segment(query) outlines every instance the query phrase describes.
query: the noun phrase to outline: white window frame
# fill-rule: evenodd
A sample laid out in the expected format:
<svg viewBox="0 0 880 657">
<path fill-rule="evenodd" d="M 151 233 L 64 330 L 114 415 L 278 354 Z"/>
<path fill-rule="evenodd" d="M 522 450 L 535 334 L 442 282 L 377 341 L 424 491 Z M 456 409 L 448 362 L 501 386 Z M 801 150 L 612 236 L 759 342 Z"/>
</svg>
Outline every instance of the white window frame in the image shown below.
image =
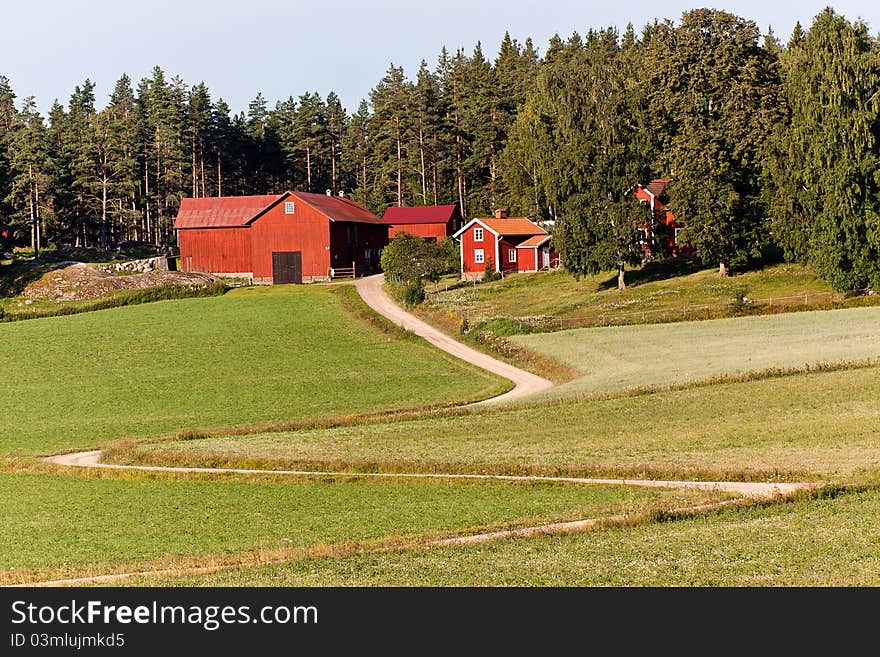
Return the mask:
<svg viewBox="0 0 880 657">
<path fill-rule="evenodd" d="M 512 263 L 516 263 L 517 261 L 517 252 L 516 248 L 510 248 L 508 254 L 508 262 Z"/>
<path fill-rule="evenodd" d="M 485 253 L 483 249 L 474 249 L 474 262 L 477 264 L 485 264 Z"/>
<path fill-rule="evenodd" d="M 679 245 L 679 232 L 683 229 L 681 228 L 676 227 L 674 230 L 674 243 L 676 246 Z"/>
<path fill-rule="evenodd" d="M 295 201 L 286 201 L 284 206 L 284 210 L 286 215 L 291 215 L 295 213 Z"/>
<path fill-rule="evenodd" d="M 480 227 L 474 227 L 474 242 L 480 242 L 484 241 L 484 229 Z"/>
</svg>

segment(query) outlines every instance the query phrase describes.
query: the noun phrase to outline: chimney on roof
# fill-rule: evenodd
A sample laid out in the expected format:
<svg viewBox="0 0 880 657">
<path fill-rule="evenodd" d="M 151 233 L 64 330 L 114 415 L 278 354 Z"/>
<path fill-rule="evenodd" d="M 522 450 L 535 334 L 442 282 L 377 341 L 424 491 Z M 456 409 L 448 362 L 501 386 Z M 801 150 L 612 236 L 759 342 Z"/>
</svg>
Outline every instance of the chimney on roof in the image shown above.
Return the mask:
<svg viewBox="0 0 880 657">
<path fill-rule="evenodd" d="M 338 196 L 340 197 L 344 197 L 344 190 L 341 190 L 341 188 L 338 192 Z"/>
<path fill-rule="evenodd" d="M 332 196 L 332 190 L 330 189 L 326 189 L 325 194 L 328 196 Z"/>
<path fill-rule="evenodd" d="M 506 209 L 496 209 L 494 212 L 494 217 L 497 219 L 507 218 L 508 214 L 508 213 Z"/>
</svg>

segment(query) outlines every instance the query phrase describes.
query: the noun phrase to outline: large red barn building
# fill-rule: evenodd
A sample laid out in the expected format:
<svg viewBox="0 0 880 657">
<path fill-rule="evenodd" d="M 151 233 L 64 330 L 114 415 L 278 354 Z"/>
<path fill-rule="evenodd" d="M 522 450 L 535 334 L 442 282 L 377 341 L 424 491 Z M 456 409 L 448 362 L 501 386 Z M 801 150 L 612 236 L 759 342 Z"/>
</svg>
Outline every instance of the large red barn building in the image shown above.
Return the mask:
<svg viewBox="0 0 880 657">
<path fill-rule="evenodd" d="M 383 220 L 389 227 L 389 239 L 403 232 L 429 240 L 439 242 L 446 238 L 454 235 L 462 225 L 462 217 L 456 204 L 438 206 L 388 207 L 383 216 Z"/>
<path fill-rule="evenodd" d="M 460 229 L 454 237 L 460 241 L 461 274 L 463 279 L 469 280 L 482 278 L 488 265 L 491 270 L 500 273 L 533 272 L 559 267 L 559 256 L 553 248 L 550 235 L 542 228 L 528 219 L 519 217 L 509 218 L 504 210 L 497 210 L 493 218 L 475 218 Z"/>
<path fill-rule="evenodd" d="M 347 198 L 319 194 L 287 191 L 281 194 L 253 196 L 186 198 L 182 200 L 174 226 L 178 236 L 181 269 L 185 271 L 203 271 L 220 275 L 249 278 L 255 283 L 298 283 L 329 279 L 339 270 L 355 268 L 357 274 L 378 271 L 380 254 L 388 240 L 388 229 L 381 219 Z"/>
</svg>

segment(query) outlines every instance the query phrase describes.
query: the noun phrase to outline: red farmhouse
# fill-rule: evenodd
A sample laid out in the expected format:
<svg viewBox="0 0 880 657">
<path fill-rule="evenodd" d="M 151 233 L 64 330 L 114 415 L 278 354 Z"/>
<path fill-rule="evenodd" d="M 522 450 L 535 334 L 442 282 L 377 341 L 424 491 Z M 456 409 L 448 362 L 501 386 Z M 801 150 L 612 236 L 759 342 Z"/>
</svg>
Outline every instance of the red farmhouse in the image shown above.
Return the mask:
<svg viewBox="0 0 880 657">
<path fill-rule="evenodd" d="M 463 279 L 479 279 L 484 275 L 487 262 L 495 272 L 509 273 L 520 272 L 533 272 L 553 268 L 559 266 L 559 258 L 551 244 L 551 237 L 545 230 L 526 218 L 508 218 L 505 211 L 497 210 L 494 218 L 474 218 L 453 236 L 461 241 L 461 270 Z"/>
<path fill-rule="evenodd" d="M 335 270 L 356 267 L 358 273 L 378 270 L 380 251 L 387 243 L 387 228 L 379 218 L 347 198 L 300 192 L 286 192 L 281 194 L 257 196 L 188 198 L 182 200 L 174 227 L 177 231 L 181 266 L 184 271 L 204 271 L 221 275 L 251 278 L 256 283 L 300 283 L 331 278 Z"/>
<path fill-rule="evenodd" d="M 651 253 L 652 238 L 656 236 L 664 253 L 675 256 L 692 254 L 694 250 L 692 246 L 679 243 L 678 236 L 680 229 L 677 224 L 674 215 L 668 208 L 668 198 L 666 194 L 666 187 L 670 181 L 666 179 L 653 179 L 647 186 L 637 185 L 634 193 L 641 202 L 649 204 L 654 221 L 651 225 L 646 225 L 642 232 L 642 245 L 647 254 Z"/>
<path fill-rule="evenodd" d="M 455 234 L 462 224 L 462 218 L 456 204 L 439 206 L 388 207 L 383 216 L 383 220 L 389 227 L 389 238 L 393 238 L 396 234 L 404 232 L 438 242 Z"/>
</svg>

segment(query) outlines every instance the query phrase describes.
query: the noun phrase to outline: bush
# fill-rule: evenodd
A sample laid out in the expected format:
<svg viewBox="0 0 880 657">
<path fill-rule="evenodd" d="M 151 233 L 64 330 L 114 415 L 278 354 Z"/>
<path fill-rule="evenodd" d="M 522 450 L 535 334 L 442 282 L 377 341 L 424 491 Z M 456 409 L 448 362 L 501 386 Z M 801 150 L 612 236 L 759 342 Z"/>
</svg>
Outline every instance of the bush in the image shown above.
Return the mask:
<svg viewBox="0 0 880 657">
<path fill-rule="evenodd" d="M 389 282 L 388 286 L 391 296 L 400 303 L 407 307 L 413 307 L 425 300 L 425 291 L 423 283 L 420 278 L 415 280 L 398 282 Z"/>
<path fill-rule="evenodd" d="M 495 271 L 494 265 L 491 260 L 487 260 L 485 264 L 483 282 L 489 282 L 499 280 L 503 277 L 500 272 Z"/>
<path fill-rule="evenodd" d="M 437 281 L 442 274 L 447 273 L 448 247 L 404 232 L 395 236 L 383 250 L 380 263 L 383 270 L 390 279 L 400 281 L 412 281 L 418 279 L 425 279 L 431 281 Z"/>
</svg>

